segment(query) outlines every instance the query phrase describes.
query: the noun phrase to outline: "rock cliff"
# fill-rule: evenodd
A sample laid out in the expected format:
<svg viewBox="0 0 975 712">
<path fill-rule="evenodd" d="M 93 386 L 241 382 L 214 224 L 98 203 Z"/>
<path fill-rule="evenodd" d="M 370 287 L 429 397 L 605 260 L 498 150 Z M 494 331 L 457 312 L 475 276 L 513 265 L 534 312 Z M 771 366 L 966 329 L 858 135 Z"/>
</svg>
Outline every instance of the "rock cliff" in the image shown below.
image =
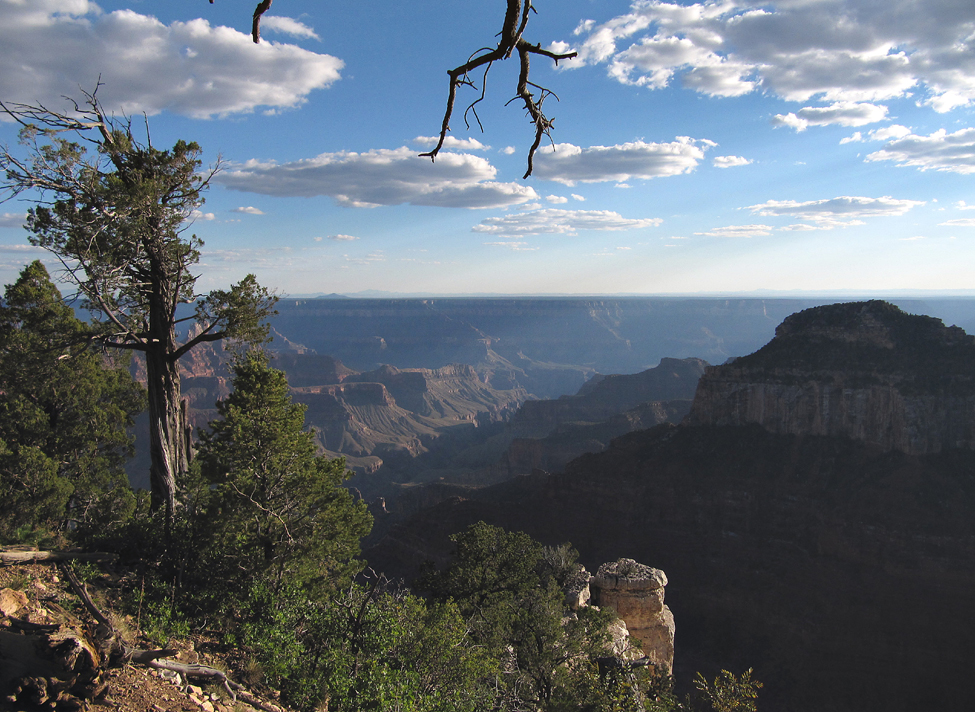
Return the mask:
<svg viewBox="0 0 975 712">
<path fill-rule="evenodd" d="M 689 420 L 693 424 L 726 425 L 758 424 L 772 433 L 842 436 L 913 454 L 934 453 L 948 448 L 975 448 L 975 337 L 930 317 L 909 315 L 887 302 L 871 301 L 824 306 L 803 311 L 784 319 L 772 341 L 757 352 L 724 365 L 708 368 L 698 386 Z"/>
<path fill-rule="evenodd" d="M 590 586 L 594 592 L 593 601 L 596 605 L 613 609 L 625 623 L 630 635 L 637 639 L 643 652 L 652 664 L 663 673 L 670 674 L 673 668 L 675 627 L 674 617 L 669 607 L 664 604 L 664 590 L 667 584 L 667 578 L 663 571 L 637 562 L 632 559 L 623 558 L 616 561 L 602 564 L 590 582 Z"/>
</svg>

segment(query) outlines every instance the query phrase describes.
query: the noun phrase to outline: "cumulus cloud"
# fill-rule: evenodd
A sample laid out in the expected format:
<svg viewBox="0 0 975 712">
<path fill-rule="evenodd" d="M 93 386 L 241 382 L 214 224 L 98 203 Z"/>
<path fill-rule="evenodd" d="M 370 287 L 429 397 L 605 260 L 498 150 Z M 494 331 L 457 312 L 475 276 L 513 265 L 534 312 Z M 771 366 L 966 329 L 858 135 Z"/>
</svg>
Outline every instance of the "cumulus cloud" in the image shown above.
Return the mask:
<svg viewBox="0 0 975 712">
<path fill-rule="evenodd" d="M 933 170 L 967 174 L 975 173 L 975 128 L 967 128 L 949 134 L 943 129 L 924 137 L 910 133 L 899 136 L 891 141 L 881 150 L 867 155 L 866 161 L 891 161 L 900 166 L 912 166 L 922 171 Z"/>
<path fill-rule="evenodd" d="M 771 121 L 772 125 L 778 127 L 783 126 L 792 128 L 799 132 L 803 131 L 810 126 L 838 125 L 856 127 L 878 122 L 885 119 L 888 111 L 886 106 L 867 103 L 845 102 L 838 102 L 825 107 L 805 107 L 797 112 L 784 115 L 776 115 Z"/>
<path fill-rule="evenodd" d="M 314 29 L 297 20 L 288 17 L 268 15 L 264 15 L 261 19 L 261 28 L 262 32 L 270 31 L 305 39 L 320 39 Z"/>
<path fill-rule="evenodd" d="M 975 218 L 964 218 L 960 219 L 954 219 L 944 222 L 938 224 L 944 226 L 965 227 L 975 227 Z"/>
<path fill-rule="evenodd" d="M 189 215 L 190 220 L 197 221 L 213 221 L 216 217 L 215 213 L 205 213 L 199 210 L 192 210 Z"/>
<path fill-rule="evenodd" d="M 574 194 L 571 194 L 572 199 L 579 202 L 585 202 L 586 198 L 583 196 L 576 194 L 572 193 Z"/>
<path fill-rule="evenodd" d="M 693 171 L 704 157 L 704 150 L 717 144 L 710 141 L 680 137 L 669 143 L 650 143 L 639 141 L 611 146 L 593 146 L 585 148 L 566 143 L 555 144 L 554 150 L 540 151 L 536 154 L 534 176 L 540 179 L 551 180 L 571 186 L 577 183 L 614 181 L 621 182 L 634 178 L 645 179 L 683 174 Z"/>
<path fill-rule="evenodd" d="M 342 234 L 336 234 L 327 236 L 329 240 L 341 242 L 348 241 L 353 241 L 358 240 L 361 238 L 354 236 Z"/>
<path fill-rule="evenodd" d="M 253 160 L 231 166 L 214 179 L 229 189 L 274 196 L 301 197 L 328 196 L 341 205 L 352 207 L 371 207 L 403 204 L 463 208 L 496 208 L 520 204 L 539 198 L 533 188 L 515 183 L 494 182 L 496 170 L 486 159 L 468 154 L 442 153 L 435 163 L 417 158 L 413 150 L 403 147 L 396 149 L 378 149 L 360 153 L 354 152 L 324 153 L 316 157 L 287 163 Z"/>
<path fill-rule="evenodd" d="M 443 148 L 448 149 L 473 150 L 488 150 L 492 147 L 483 144 L 474 138 L 460 139 L 453 136 L 447 136 L 444 141 Z M 412 141 L 417 145 L 428 148 L 435 147 L 439 140 L 439 137 L 432 137 L 418 136 Z"/>
<path fill-rule="evenodd" d="M 1 214 L 0 215 L 0 227 L 17 228 L 22 227 L 26 221 L 27 217 L 26 213 L 12 213 L 6 212 Z"/>
<path fill-rule="evenodd" d="M 554 204 L 563 204 L 568 202 L 568 198 L 561 196 L 553 195 L 549 195 L 545 198 L 547 202 Z"/>
<path fill-rule="evenodd" d="M 784 201 L 769 200 L 765 203 L 748 207 L 753 213 L 763 216 L 786 216 L 815 221 L 822 227 L 836 227 L 860 223 L 850 223 L 863 218 L 903 215 L 916 206 L 923 205 L 924 201 L 897 199 L 887 196 L 876 198 L 843 196 L 838 198 L 801 202 L 788 200 Z"/>
<path fill-rule="evenodd" d="M 716 237 L 739 237 L 748 238 L 756 236 L 767 236 L 771 234 L 772 226 L 760 224 L 751 224 L 747 225 L 735 225 L 716 228 L 706 232 L 698 232 L 694 235 Z"/>
<path fill-rule="evenodd" d="M 955 208 L 962 210 L 975 210 L 975 205 L 970 205 L 963 201 L 957 201 L 955 204 Z"/>
<path fill-rule="evenodd" d="M 713 159 L 713 165 L 718 168 L 727 168 L 748 165 L 752 163 L 752 160 L 739 156 L 718 156 Z"/>
<path fill-rule="evenodd" d="M 247 214 L 256 215 L 264 215 L 264 212 L 257 208 L 252 206 L 245 207 L 238 207 L 233 209 L 232 212 Z"/>
<path fill-rule="evenodd" d="M 0 8 L 0 94 L 5 101 L 62 105 L 62 96 L 77 96 L 80 88 L 93 89 L 100 76 L 99 98 L 106 109 L 153 115 L 165 110 L 196 118 L 251 112 L 259 108 L 289 108 L 301 105 L 312 91 L 324 88 L 339 80 L 343 62 L 332 56 L 311 52 L 293 45 L 265 41 L 255 47 L 249 35 L 199 19 L 168 24 L 128 9 L 105 13 L 91 0 L 2 0 Z"/>
<path fill-rule="evenodd" d="M 581 230 L 608 231 L 621 231 L 658 226 L 663 221 L 657 218 L 649 219 L 625 219 L 618 213 L 610 211 L 591 211 L 548 208 L 499 217 L 488 218 L 472 228 L 473 232 L 488 233 L 506 237 L 515 237 L 545 234 L 560 234 L 575 235 Z"/>
<path fill-rule="evenodd" d="M 914 2 L 866 3 L 849 0 L 774 0 L 764 3 L 703 2 L 680 4 L 663 0 L 632 0 L 629 11 L 600 24 L 587 20 L 575 29 L 578 58 L 564 67 L 604 64 L 610 77 L 624 83 L 656 89 L 680 83 L 710 96 L 734 96 L 758 90 L 798 103 L 819 100 L 830 104 L 776 117 L 785 125 L 818 125 L 876 120 L 883 107 L 864 107 L 845 113 L 844 105 L 902 97 L 912 92 L 936 111 L 948 111 L 975 101 L 974 5 L 953 0 L 926 0 L 922 11 Z"/>
</svg>

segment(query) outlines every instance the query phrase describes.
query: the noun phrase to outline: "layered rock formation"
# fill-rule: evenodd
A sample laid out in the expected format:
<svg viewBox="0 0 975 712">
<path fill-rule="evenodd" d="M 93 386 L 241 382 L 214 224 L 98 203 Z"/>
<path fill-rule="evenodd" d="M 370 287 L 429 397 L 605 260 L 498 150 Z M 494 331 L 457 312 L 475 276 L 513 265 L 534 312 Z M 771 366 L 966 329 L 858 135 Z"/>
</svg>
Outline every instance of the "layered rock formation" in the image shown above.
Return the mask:
<svg viewBox="0 0 975 712">
<path fill-rule="evenodd" d="M 664 603 L 664 590 L 668 580 L 663 571 L 639 563 L 632 559 L 623 558 L 616 561 L 602 564 L 589 584 L 594 593 L 593 601 L 596 605 L 613 609 L 625 623 L 630 635 L 637 639 L 644 654 L 656 668 L 669 675 L 673 667 L 675 627 L 674 617 L 670 609 Z"/>
<path fill-rule="evenodd" d="M 526 401 L 511 419 L 505 431 L 511 442 L 504 456 L 504 465 L 509 476 L 528 473 L 536 469 L 560 471 L 569 461 L 585 453 L 601 451 L 612 439 L 625 433 L 648 428 L 666 422 L 677 423 L 688 413 L 697 384 L 707 365 L 705 361 L 694 358 L 681 359 L 663 358 L 658 366 L 635 374 L 617 375 L 596 375 L 574 395 L 551 400 Z"/>
<path fill-rule="evenodd" d="M 913 454 L 934 453 L 950 448 L 975 448 L 975 337 L 930 317 L 909 315 L 887 302 L 873 301 L 816 307 L 790 316 L 777 328 L 775 338 L 759 351 L 728 364 L 709 368 L 700 382 L 691 411 L 690 423 L 716 425 L 741 425 L 755 422 L 771 432 L 810 435 L 844 436 Z"/>
</svg>

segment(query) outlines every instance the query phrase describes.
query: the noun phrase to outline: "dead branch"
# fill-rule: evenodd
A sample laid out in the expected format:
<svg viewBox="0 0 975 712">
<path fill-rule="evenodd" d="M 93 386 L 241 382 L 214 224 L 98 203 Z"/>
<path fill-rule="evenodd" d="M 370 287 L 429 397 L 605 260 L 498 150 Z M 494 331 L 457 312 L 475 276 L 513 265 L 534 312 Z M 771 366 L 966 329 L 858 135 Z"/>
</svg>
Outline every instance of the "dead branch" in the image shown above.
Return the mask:
<svg viewBox="0 0 975 712">
<path fill-rule="evenodd" d="M 476 69 L 484 66 L 481 96 L 470 104 L 464 114 L 466 123 L 467 112 L 473 112 L 480 126 L 480 120 L 476 112 L 476 105 L 483 100 L 488 72 L 495 61 L 507 59 L 516 49 L 519 54 L 521 69 L 515 98 L 523 100 L 527 114 L 535 127 L 535 139 L 529 151 L 527 170 L 523 178 L 532 175 L 534 155 L 541 142 L 543 136 L 549 136 L 555 120 L 546 117 L 542 110 L 543 100 L 554 93 L 529 81 L 530 55 L 535 54 L 549 58 L 556 62 L 577 56 L 576 52 L 558 54 L 541 48 L 539 44 L 532 44 L 523 38 L 530 13 L 535 11 L 531 0 L 507 0 L 508 4 L 503 27 L 497 47 L 492 50 L 480 50 L 470 57 L 466 63 L 448 71 L 449 83 L 447 104 L 437 145 L 431 151 L 419 154 L 434 161 L 444 144 L 454 109 L 458 87 L 464 85 L 477 88 L 469 73 Z M 529 87 L 533 87 L 540 92 L 537 100 Z"/>
<path fill-rule="evenodd" d="M 253 14 L 252 25 L 252 38 L 254 43 L 260 43 L 260 22 L 263 15 L 270 7 L 273 0 L 261 0 L 257 6 Z M 214 4 L 214 0 L 209 0 L 209 4 Z"/>
<path fill-rule="evenodd" d="M 5 548 L 0 551 L 0 566 L 33 563 L 53 563 L 71 561 L 79 561 L 99 563 L 111 563 L 117 560 L 117 554 L 104 552 L 77 552 L 55 551 L 17 550 Z"/>
<path fill-rule="evenodd" d="M 252 38 L 254 43 L 260 43 L 260 21 L 262 16 L 270 7 L 272 3 L 272 0 L 262 0 L 255 9 L 252 22 Z"/>
</svg>

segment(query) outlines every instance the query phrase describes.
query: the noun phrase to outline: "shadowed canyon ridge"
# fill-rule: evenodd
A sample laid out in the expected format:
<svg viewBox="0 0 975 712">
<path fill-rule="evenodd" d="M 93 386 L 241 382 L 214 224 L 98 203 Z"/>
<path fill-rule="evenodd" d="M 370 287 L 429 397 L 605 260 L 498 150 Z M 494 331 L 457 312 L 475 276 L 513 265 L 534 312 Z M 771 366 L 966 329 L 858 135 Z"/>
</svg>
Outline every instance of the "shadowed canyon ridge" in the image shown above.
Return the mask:
<svg viewBox="0 0 975 712">
<path fill-rule="evenodd" d="M 447 535 L 479 520 L 526 532 L 545 542 L 573 541 L 587 567 L 622 555 L 667 571 L 669 604 L 677 623 L 675 672 L 685 680 L 696 670 L 754 667 L 766 684 L 762 704 L 770 709 L 845 710 L 970 709 L 975 693 L 960 683 L 975 652 L 975 604 L 970 595 L 975 571 L 975 455 L 969 441 L 910 403 L 954 402 L 953 429 L 971 419 L 975 339 L 927 317 L 911 316 L 880 302 L 815 308 L 785 320 L 774 341 L 754 355 L 706 371 L 685 426 L 667 424 L 621 436 L 606 451 L 574 459 L 561 474 L 536 473 L 449 499 L 395 527 L 366 554 L 373 564 L 408 577 L 425 558 L 440 562 L 449 550 Z M 763 410 L 752 399 L 785 389 L 789 404 Z M 859 426 L 904 411 L 912 417 L 887 419 L 890 432 L 878 441 L 874 429 Z M 736 402 L 748 406 L 735 424 L 724 422 Z M 887 388 L 887 400 L 873 401 L 860 389 Z M 930 442 L 940 432 L 939 447 L 915 448 L 912 441 Z M 867 412 L 867 404 L 890 403 L 888 412 Z M 842 399 L 864 407 L 834 407 Z"/>
</svg>

